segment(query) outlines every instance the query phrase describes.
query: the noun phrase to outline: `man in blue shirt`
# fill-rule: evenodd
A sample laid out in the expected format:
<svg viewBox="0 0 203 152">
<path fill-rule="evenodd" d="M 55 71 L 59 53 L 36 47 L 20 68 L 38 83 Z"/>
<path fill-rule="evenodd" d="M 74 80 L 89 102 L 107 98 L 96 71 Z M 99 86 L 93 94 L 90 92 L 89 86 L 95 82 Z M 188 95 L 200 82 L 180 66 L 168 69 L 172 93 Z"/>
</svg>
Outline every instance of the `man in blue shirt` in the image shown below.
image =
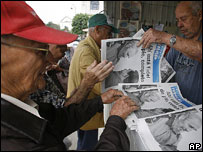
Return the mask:
<svg viewBox="0 0 203 152">
<path fill-rule="evenodd" d="M 142 43 L 144 48 L 149 47 L 150 44 L 154 42 L 157 43 L 164 43 L 172 48 L 167 55 L 166 58 L 172 66 L 176 72 L 176 74 L 174 77 L 174 81 L 178 83 L 180 89 L 183 96 L 192 102 L 196 104 L 202 104 L 202 1 L 185 1 L 179 3 L 176 8 L 175 13 L 176 15 L 177 25 L 184 37 L 181 37 L 167 33 L 158 31 L 153 29 L 146 31 L 138 45 L 139 47 Z"/>
</svg>

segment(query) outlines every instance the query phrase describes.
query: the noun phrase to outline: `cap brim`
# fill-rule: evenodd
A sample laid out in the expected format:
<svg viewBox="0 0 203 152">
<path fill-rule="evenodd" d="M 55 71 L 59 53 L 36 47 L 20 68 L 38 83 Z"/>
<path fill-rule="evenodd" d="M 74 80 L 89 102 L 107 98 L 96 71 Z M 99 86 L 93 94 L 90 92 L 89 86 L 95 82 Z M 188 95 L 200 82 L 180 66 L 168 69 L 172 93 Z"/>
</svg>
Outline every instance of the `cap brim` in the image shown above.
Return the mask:
<svg viewBox="0 0 203 152">
<path fill-rule="evenodd" d="M 115 28 L 114 26 L 109 24 L 110 27 L 111 25 L 113 33 L 119 33 L 120 32 L 119 29 Z"/>
<path fill-rule="evenodd" d="M 42 26 L 34 28 L 27 30 L 25 30 L 21 32 L 13 33 L 14 35 L 25 38 L 26 39 L 37 41 L 43 43 L 56 44 L 60 45 L 64 45 L 72 42 L 77 39 L 78 35 L 73 34 L 66 32 L 65 32 L 51 28 L 47 26 Z"/>
</svg>

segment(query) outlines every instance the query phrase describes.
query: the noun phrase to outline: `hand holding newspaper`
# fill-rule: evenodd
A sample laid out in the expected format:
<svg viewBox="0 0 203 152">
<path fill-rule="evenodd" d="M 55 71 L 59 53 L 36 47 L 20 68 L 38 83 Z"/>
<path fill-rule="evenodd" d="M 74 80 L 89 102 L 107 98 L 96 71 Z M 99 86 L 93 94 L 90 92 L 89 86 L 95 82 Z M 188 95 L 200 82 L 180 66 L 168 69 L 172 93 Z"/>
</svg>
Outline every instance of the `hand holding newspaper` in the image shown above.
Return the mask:
<svg viewBox="0 0 203 152">
<path fill-rule="evenodd" d="M 202 105 L 196 106 L 182 96 L 177 83 L 167 83 L 175 74 L 175 72 L 171 66 L 163 56 L 165 52 L 166 46 L 162 44 L 153 43 L 149 48 L 145 49 L 136 45 L 142 37 L 144 32 L 141 28 L 133 37 L 122 38 L 103 40 L 102 43 L 101 53 L 102 60 L 112 61 L 115 66 L 114 70 L 110 74 L 102 83 L 102 92 L 104 92 L 110 88 L 121 90 L 124 94 L 128 96 L 139 106 L 139 110 L 136 110 L 129 115 L 125 121 L 128 127 L 126 132 L 130 140 L 131 146 L 131 150 L 137 150 L 135 151 L 146 150 L 165 151 L 190 150 L 189 147 L 190 143 L 199 143 L 201 146 L 202 140 Z M 104 105 L 104 123 L 108 119 L 111 108 L 113 104 Z"/>
<path fill-rule="evenodd" d="M 118 87 L 124 94 L 129 96 L 132 100 L 136 102 L 136 104 L 140 107 L 138 111 L 134 111 L 126 120 L 126 122 L 128 126 L 131 130 L 135 129 L 136 130 L 139 123 L 139 119 L 161 114 L 166 113 L 173 111 L 182 109 L 193 106 L 194 104 L 187 100 L 188 99 L 183 98 L 181 94 L 178 86 L 177 83 L 159 83 L 153 84 L 155 83 L 147 84 L 134 84 L 130 83 L 126 84 L 127 83 L 123 83 L 118 85 L 120 86 Z"/>
<path fill-rule="evenodd" d="M 102 40 L 101 55 L 102 59 L 100 60 L 105 60 L 112 61 L 115 67 L 108 77 L 102 83 L 102 92 L 104 92 L 107 88 L 111 87 L 116 86 L 120 83 L 151 83 L 168 82 L 172 77 L 175 73 L 173 69 L 164 58 L 163 56 L 166 49 L 166 45 L 162 44 L 154 43 L 150 47 L 145 49 L 141 47 L 136 47 L 143 34 L 145 32 L 141 29 L 132 37 Z"/>
</svg>

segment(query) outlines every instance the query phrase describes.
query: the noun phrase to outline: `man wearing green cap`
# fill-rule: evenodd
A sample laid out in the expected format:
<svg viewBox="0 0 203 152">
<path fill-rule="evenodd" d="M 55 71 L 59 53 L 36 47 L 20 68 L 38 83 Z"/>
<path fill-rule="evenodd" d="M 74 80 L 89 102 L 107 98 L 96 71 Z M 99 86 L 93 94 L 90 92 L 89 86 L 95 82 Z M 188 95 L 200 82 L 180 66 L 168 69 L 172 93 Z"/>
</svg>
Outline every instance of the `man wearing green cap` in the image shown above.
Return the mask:
<svg viewBox="0 0 203 152">
<path fill-rule="evenodd" d="M 112 32 L 117 33 L 118 33 L 118 29 L 117 29 L 112 25 L 107 22 L 107 17 L 103 14 L 96 14 L 91 17 L 88 22 L 88 26 L 89 30 L 88 29 L 89 36 L 85 39 L 79 43 L 78 47 L 76 49 L 71 61 L 69 72 L 68 87 L 67 97 L 70 97 L 71 93 L 76 89 L 77 89 L 80 84 L 86 70 L 89 65 L 95 60 L 99 63 L 101 62 L 101 50 L 100 52 L 101 44 L 101 40 L 108 39 L 112 37 Z M 96 113 L 89 121 L 78 130 L 78 141 L 77 150 L 92 150 L 96 144 L 98 140 L 98 128 L 104 127 L 103 113 Z M 101 83 L 97 83 L 89 94 L 88 99 L 92 99 L 96 96 L 101 94 Z"/>
</svg>

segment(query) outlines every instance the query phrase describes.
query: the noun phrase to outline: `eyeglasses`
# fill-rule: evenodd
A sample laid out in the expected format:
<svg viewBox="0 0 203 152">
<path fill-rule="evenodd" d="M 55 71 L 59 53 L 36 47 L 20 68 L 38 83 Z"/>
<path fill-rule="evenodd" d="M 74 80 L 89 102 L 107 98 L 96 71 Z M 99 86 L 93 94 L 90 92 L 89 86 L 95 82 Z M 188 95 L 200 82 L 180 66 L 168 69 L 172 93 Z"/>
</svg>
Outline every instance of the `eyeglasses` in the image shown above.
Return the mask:
<svg viewBox="0 0 203 152">
<path fill-rule="evenodd" d="M 54 58 L 50 50 L 49 49 L 39 48 L 32 47 L 20 45 L 14 44 L 10 44 L 5 42 L 1 42 L 1 44 L 15 47 L 24 48 L 35 50 L 40 51 L 46 52 L 45 57 L 48 62 L 52 64 L 56 64 L 54 60 Z"/>
</svg>

